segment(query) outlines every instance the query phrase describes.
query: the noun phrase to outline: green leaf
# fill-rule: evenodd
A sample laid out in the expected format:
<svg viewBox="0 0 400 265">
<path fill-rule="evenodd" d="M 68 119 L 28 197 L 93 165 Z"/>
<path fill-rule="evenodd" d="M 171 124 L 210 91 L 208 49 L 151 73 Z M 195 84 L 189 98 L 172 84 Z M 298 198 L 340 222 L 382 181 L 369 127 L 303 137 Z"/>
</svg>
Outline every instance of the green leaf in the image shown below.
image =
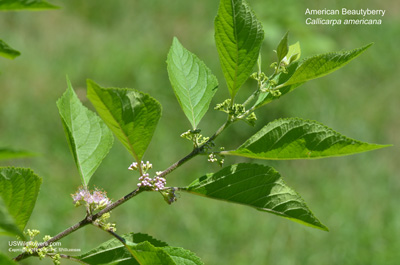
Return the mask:
<svg viewBox="0 0 400 265">
<path fill-rule="evenodd" d="M 0 150 L 0 160 L 9 159 L 22 158 L 34 156 L 36 154 L 26 151 L 19 150 L 15 150 L 3 148 L 1 149 Z"/>
<path fill-rule="evenodd" d="M 198 195 L 253 207 L 261 211 L 269 212 L 306 225 L 324 230 L 328 230 L 311 212 L 305 203 L 297 193 L 286 185 L 278 172 L 271 167 L 254 164 L 235 164 L 227 167 L 215 173 L 208 174 L 196 180 L 187 187 L 183 188 L 184 191 Z"/>
<path fill-rule="evenodd" d="M 176 264 L 170 256 L 161 248 L 156 247 L 151 244 L 148 242 L 143 242 L 136 245 L 129 245 L 129 249 L 131 250 L 131 254 L 135 257 L 139 264 L 150 264 L 170 265 L 174 265 Z"/>
<path fill-rule="evenodd" d="M 0 56 L 10 59 L 13 59 L 19 56 L 20 56 L 20 52 L 12 48 L 6 43 L 2 40 L 0 38 Z"/>
<path fill-rule="evenodd" d="M 288 31 L 281 40 L 278 46 L 276 52 L 277 52 L 278 62 L 278 66 L 280 63 L 283 59 L 288 53 L 289 49 L 288 44 Z"/>
<path fill-rule="evenodd" d="M 7 257 L 7 256 L 2 253 L 0 253 L 0 264 L 3 265 L 15 265 L 19 264 L 17 263 L 11 259 Z"/>
<path fill-rule="evenodd" d="M 78 259 L 88 264 L 117 264 L 124 261 L 129 260 L 134 264 L 138 264 L 133 258 L 131 254 L 122 244 L 122 243 L 115 239 L 110 240 L 105 242 L 101 244 L 95 248 L 80 256 L 76 257 Z M 126 243 L 129 244 L 129 242 Z"/>
<path fill-rule="evenodd" d="M 84 262 L 92 265 L 99 264 L 139 264 L 143 265 L 150 264 L 165 264 L 172 265 L 176 264 L 181 265 L 203 264 L 194 254 L 189 251 L 179 248 L 170 247 L 164 242 L 155 239 L 147 235 L 143 234 L 130 233 L 122 236 L 126 242 L 126 246 L 116 239 L 112 239 L 102 244 L 88 252 L 78 257 L 76 257 Z"/>
<path fill-rule="evenodd" d="M 261 45 L 264 38 L 264 32 L 261 24 L 256 17 L 254 13 L 244 0 L 221 0 L 219 6 L 217 16 L 215 20 L 215 36 L 216 44 L 222 68 L 232 100 L 234 98 L 239 89 L 251 74 L 258 58 Z"/>
<path fill-rule="evenodd" d="M 313 56 L 302 61 L 302 62 L 287 82 L 279 86 L 286 86 L 301 83 L 324 76 L 332 72 L 333 72 L 349 63 L 352 60 L 357 57 L 372 45 L 372 43 L 367 45 L 360 48 L 349 51 L 335 52 Z"/>
<path fill-rule="evenodd" d="M 182 248 L 176 247 L 171 247 L 167 246 L 169 247 L 163 247 L 162 249 L 172 258 L 175 263 L 175 264 L 182 265 L 202 265 L 204 264 L 199 257 L 198 257 L 192 252 L 188 250 Z"/>
<path fill-rule="evenodd" d="M 129 242 L 136 243 L 136 244 L 139 243 L 147 241 L 148 242 L 152 244 L 153 246 L 158 247 L 165 247 L 169 245 L 166 242 L 156 239 L 153 237 L 147 234 L 141 233 L 135 233 L 131 232 L 122 236 L 123 238 Z"/>
<path fill-rule="evenodd" d="M 282 61 L 287 65 L 291 64 L 291 63 L 296 61 L 300 58 L 301 54 L 300 44 L 301 43 L 297 42 L 294 44 L 289 46 L 288 52 L 285 57 L 284 57 Z"/>
<path fill-rule="evenodd" d="M 0 218 L 0 228 L 6 232 L 18 235 L 24 238 L 24 236 L 14 228 L 18 228 L 20 231 L 24 230 L 32 212 L 36 202 L 42 180 L 29 169 L 8 167 L 4 168 L 0 168 L 0 215 L 5 218 Z"/>
<path fill-rule="evenodd" d="M 232 155 L 271 160 L 309 159 L 341 156 L 364 152 L 389 146 L 387 145 L 370 144 L 362 142 L 346 137 L 323 125 L 314 121 L 299 119 L 301 118 L 288 118 L 286 119 L 280 119 L 269 123 L 239 147 L 237 150 L 220 152 L 224 155 Z"/>
<path fill-rule="evenodd" d="M 26 238 L 25 237 L 22 231 L 16 224 L 14 220 L 10 215 L 7 208 L 4 203 L 2 198 L 0 196 L 0 235 L 13 236 L 18 236 L 22 238 Z"/>
<path fill-rule="evenodd" d="M 0 0 L 0 11 L 10 11 L 29 10 L 36 11 L 40 10 L 53 9 L 60 8 L 56 6 L 51 4 L 46 1 L 40 0 Z"/>
<path fill-rule="evenodd" d="M 101 117 L 112 131 L 138 162 L 140 162 L 150 142 L 156 128 L 158 122 L 161 116 L 161 106 L 159 102 L 147 94 L 138 91 L 134 89 L 124 88 L 103 88 L 92 81 L 88 79 L 87 84 L 88 88 L 87 95 Z"/>
<path fill-rule="evenodd" d="M 75 258 L 79 259 L 87 264 L 95 265 L 100 264 L 139 264 L 132 256 L 128 249 L 120 242 L 115 239 L 111 239 L 86 253 Z"/>
<path fill-rule="evenodd" d="M 292 91 L 309 80 L 315 79 L 326 75 L 344 66 L 363 52 L 373 44 L 369 44 L 363 47 L 349 51 L 331 53 L 318 55 L 305 59 L 300 62 L 296 61 L 300 58 L 300 45 L 297 43 L 291 46 L 290 45 L 288 55 L 282 60 L 289 65 L 287 69 L 287 73 L 280 73 L 274 80 L 277 84 L 276 88 L 280 91 L 282 96 Z M 260 94 L 255 105 L 256 109 L 280 97 L 274 97 L 270 92 L 266 92 Z"/>
<path fill-rule="evenodd" d="M 126 264 L 139 264 L 132 256 L 128 249 L 124 246 L 123 246 L 121 242 L 116 239 L 112 239 L 101 244 L 97 247 L 82 255 L 77 258 L 89 264 Z M 163 247 L 168 246 L 165 242 L 159 241 L 148 235 L 139 233 L 131 233 L 120 236 L 125 239 L 127 245 L 134 246 L 141 243 L 146 242 L 150 243 L 153 247 Z M 120 262 L 127 262 L 125 263 L 118 263 Z"/>
<path fill-rule="evenodd" d="M 210 69 L 195 55 L 183 47 L 177 38 L 173 38 L 173 43 L 168 54 L 167 62 L 168 66 L 168 73 L 171 84 L 174 90 L 175 94 L 182 109 L 192 125 L 193 129 L 196 129 L 198 124 L 208 109 L 212 98 L 217 90 L 218 84 L 217 78 L 212 74 Z"/>
<path fill-rule="evenodd" d="M 85 107 L 83 105 L 75 93 L 69 80 L 67 80 L 68 84 L 68 88 L 61 98 L 57 102 L 57 104 L 68 142 L 73 157 L 81 178 L 82 184 L 87 188 L 90 179 L 105 157 L 108 153 L 113 143 L 113 137 L 112 133 L 101 119 L 96 114 Z"/>
</svg>

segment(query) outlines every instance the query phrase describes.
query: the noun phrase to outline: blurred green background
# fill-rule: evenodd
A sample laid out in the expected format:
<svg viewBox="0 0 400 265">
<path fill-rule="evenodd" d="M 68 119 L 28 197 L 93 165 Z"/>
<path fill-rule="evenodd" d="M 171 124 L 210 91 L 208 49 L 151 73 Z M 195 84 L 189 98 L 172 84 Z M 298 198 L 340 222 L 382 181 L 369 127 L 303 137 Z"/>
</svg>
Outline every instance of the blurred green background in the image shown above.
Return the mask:
<svg viewBox="0 0 400 265">
<path fill-rule="evenodd" d="M 255 128 L 237 123 L 224 133 L 217 142 L 229 149 L 237 146 L 269 121 L 281 117 L 298 117 L 317 120 L 350 137 L 369 142 L 395 145 L 389 148 L 347 157 L 309 161 L 255 162 L 273 166 L 285 177 L 287 184 L 299 192 L 319 219 L 331 229 L 328 233 L 314 229 L 246 207 L 183 194 L 174 205 L 167 205 L 157 193 L 142 194 L 112 212 L 112 218 L 117 224 L 118 233 L 139 232 L 147 233 L 174 246 L 180 246 L 193 251 L 207 264 L 341 264 L 400 264 L 400 221 L 399 200 L 400 194 L 398 132 L 400 128 L 399 109 L 400 10 L 398 0 L 279 1 L 248 0 L 265 27 L 266 37 L 262 48 L 264 68 L 267 72 L 274 57 L 273 50 L 285 32 L 290 29 L 290 43 L 300 40 L 303 58 L 318 53 L 359 47 L 371 42 L 376 44 L 346 67 L 324 78 L 312 81 L 258 111 L 259 122 Z M 199 56 L 219 78 L 220 86 L 211 106 L 222 101 L 228 96 L 213 38 L 213 20 L 217 12 L 218 0 L 131 1 L 53 0 L 61 9 L 52 11 L 0 13 L 0 37 L 12 47 L 21 51 L 23 55 L 12 61 L 0 57 L 0 146 L 28 150 L 41 154 L 33 158 L 1 162 L 2 167 L 8 165 L 30 167 L 43 178 L 43 185 L 28 227 L 41 230 L 43 234 L 54 235 L 84 217 L 84 208 L 74 208 L 70 196 L 81 183 L 67 145 L 55 102 L 66 89 L 66 73 L 85 105 L 92 108 L 85 96 L 85 79 L 91 78 L 103 86 L 132 87 L 151 94 L 163 104 L 163 115 L 145 158 L 153 163 L 156 171 L 164 169 L 190 151 L 191 144 L 178 136 L 190 127 L 176 100 L 168 80 L 165 61 L 173 36 L 177 36 L 184 46 Z M 92 179 L 91 184 L 105 189 L 114 201 L 132 190 L 137 182 L 137 176 L 126 169 L 133 160 L 118 141 Z M 386 9 L 381 26 L 305 26 L 305 9 L 342 9 Z M 205 157 L 197 157 L 171 174 L 167 183 L 172 186 L 184 186 L 202 174 L 219 170 L 217 165 L 207 163 Z M 108 234 L 87 226 L 62 240 L 62 247 L 88 250 L 109 238 Z M 210 111 L 199 125 L 205 134 L 212 134 L 225 119 L 223 113 Z M 256 85 L 249 80 L 240 92 L 242 98 L 250 94 Z M 0 238 L 0 251 L 8 251 L 8 237 Z M 250 160 L 229 157 L 226 164 Z M 38 260 L 32 257 L 22 264 L 38 264 Z M 42 264 L 53 264 L 48 260 Z"/>
</svg>

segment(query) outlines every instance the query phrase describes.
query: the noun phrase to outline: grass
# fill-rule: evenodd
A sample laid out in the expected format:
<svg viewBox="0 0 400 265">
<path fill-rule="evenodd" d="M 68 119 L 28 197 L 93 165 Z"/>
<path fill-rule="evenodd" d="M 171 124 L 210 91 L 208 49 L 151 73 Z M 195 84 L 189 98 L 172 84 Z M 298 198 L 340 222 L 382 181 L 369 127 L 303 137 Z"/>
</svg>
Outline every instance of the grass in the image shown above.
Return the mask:
<svg viewBox="0 0 400 265">
<path fill-rule="evenodd" d="M 373 41 L 375 45 L 343 69 L 327 77 L 310 82 L 257 112 L 259 121 L 255 129 L 237 124 L 228 129 L 217 142 L 226 147 L 235 147 L 269 121 L 282 117 L 298 117 L 317 120 L 350 137 L 368 142 L 393 143 L 394 147 L 349 157 L 310 161 L 255 162 L 274 166 L 285 178 L 287 183 L 302 195 L 316 216 L 331 229 L 328 233 L 302 226 L 284 219 L 241 206 L 199 198 L 184 194 L 172 206 L 166 205 L 158 194 L 143 194 L 112 212 L 119 233 L 142 232 L 197 253 L 206 264 L 277 264 L 282 265 L 309 264 L 396 264 L 400 258 L 399 249 L 400 216 L 397 200 L 400 189 L 398 174 L 398 132 L 400 128 L 398 105 L 400 82 L 398 78 L 400 52 L 397 47 L 400 31 L 398 16 L 392 11 L 396 1 L 351 1 L 355 8 L 371 8 L 375 5 L 387 10 L 382 26 L 305 26 L 305 8 L 342 8 L 348 1 L 301 2 L 285 0 L 278 2 L 253 0 L 249 1 L 264 26 L 266 37 L 263 47 L 264 69 L 268 69 L 274 55 L 272 51 L 286 31 L 290 29 L 290 43 L 300 40 L 303 58 L 317 53 L 356 48 Z M 1 162 L 1 165 L 29 166 L 44 179 L 40 195 L 28 227 L 40 229 L 43 234 L 53 235 L 82 218 L 84 209 L 74 209 L 70 196 L 79 185 L 79 177 L 69 152 L 55 102 L 66 89 L 65 75 L 68 74 L 80 98 L 90 107 L 85 97 L 85 78 L 91 78 L 103 86 L 132 87 L 152 95 L 163 104 L 163 115 L 145 158 L 150 160 L 157 170 L 164 169 L 190 151 L 190 144 L 178 136 L 191 126 L 185 119 L 168 81 L 165 61 L 173 36 L 177 36 L 185 47 L 199 56 L 219 78 L 220 86 L 212 105 L 222 101 L 228 96 L 213 41 L 213 21 L 218 5 L 217 1 L 197 1 L 177 0 L 172 2 L 152 1 L 59 1 L 54 2 L 63 8 L 54 11 L 7 13 L 0 13 L 1 38 L 23 54 L 13 61 L 0 58 L 0 146 L 32 151 L 42 155 L 34 158 Z M 92 184 L 107 190 L 110 198 L 117 199 L 134 188 L 137 176 L 126 170 L 133 158 L 117 142 L 92 180 Z M 188 184 L 195 178 L 219 168 L 200 156 L 170 175 L 169 184 L 176 186 Z M 108 239 L 108 235 L 93 228 L 86 228 L 62 240 L 63 247 L 87 250 Z M 200 126 L 206 134 L 212 134 L 224 120 L 223 113 L 207 113 Z M 251 92 L 255 85 L 251 80 L 239 92 L 243 97 Z M 7 238 L 3 238 L 0 250 L 8 251 Z M 37 259 L 29 259 L 22 264 L 37 264 Z M 238 158 L 228 158 L 227 163 L 237 163 Z"/>
</svg>

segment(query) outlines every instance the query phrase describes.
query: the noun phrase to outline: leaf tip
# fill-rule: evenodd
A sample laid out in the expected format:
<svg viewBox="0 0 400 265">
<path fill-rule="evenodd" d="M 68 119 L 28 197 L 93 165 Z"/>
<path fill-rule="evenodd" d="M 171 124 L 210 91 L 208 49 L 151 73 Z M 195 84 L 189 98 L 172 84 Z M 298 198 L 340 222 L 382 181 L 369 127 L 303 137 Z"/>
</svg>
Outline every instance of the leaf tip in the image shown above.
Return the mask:
<svg viewBox="0 0 400 265">
<path fill-rule="evenodd" d="M 371 42 L 371 43 L 365 45 L 359 48 L 358 50 L 360 50 L 360 54 L 367 50 L 368 49 L 375 44 L 373 43 L 375 42 Z"/>
<path fill-rule="evenodd" d="M 70 80 L 68 74 L 66 74 L 66 82 L 67 80 L 68 89 L 72 89 L 72 85 Z"/>
<path fill-rule="evenodd" d="M 372 42 L 366 45 L 367 49 L 368 48 L 374 45 L 376 43 Z"/>
<path fill-rule="evenodd" d="M 89 85 L 90 84 L 96 84 L 93 80 L 89 79 L 86 79 L 86 83 Z"/>
<path fill-rule="evenodd" d="M 326 232 L 330 232 L 329 228 L 320 222 L 317 224 L 313 224 L 312 227 Z"/>
<path fill-rule="evenodd" d="M 289 30 L 285 33 L 284 38 L 288 38 L 289 34 Z"/>
<path fill-rule="evenodd" d="M 376 148 L 377 147 L 376 149 L 382 149 L 383 148 L 392 147 L 395 145 L 391 144 L 376 144 Z"/>
<path fill-rule="evenodd" d="M 90 93 L 90 91 L 92 91 L 98 88 L 100 88 L 100 87 L 97 83 L 90 79 L 86 79 L 87 89 L 87 94 L 89 99 L 90 95 L 89 97 Z"/>
</svg>

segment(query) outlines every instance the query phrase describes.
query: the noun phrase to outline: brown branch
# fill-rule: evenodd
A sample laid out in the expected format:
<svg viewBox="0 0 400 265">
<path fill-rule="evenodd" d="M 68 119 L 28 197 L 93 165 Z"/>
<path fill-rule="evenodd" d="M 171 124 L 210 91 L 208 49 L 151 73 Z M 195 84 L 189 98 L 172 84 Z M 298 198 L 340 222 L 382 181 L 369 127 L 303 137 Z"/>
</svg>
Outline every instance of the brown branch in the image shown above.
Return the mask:
<svg viewBox="0 0 400 265">
<path fill-rule="evenodd" d="M 164 177 L 179 167 L 183 164 L 190 160 L 194 157 L 203 152 L 206 146 L 207 146 L 219 136 L 232 122 L 230 116 L 227 121 L 211 136 L 209 140 L 200 146 L 196 148 L 190 153 L 166 169 L 160 174 L 157 176 L 162 177 Z"/>
<path fill-rule="evenodd" d="M 127 201 L 135 196 L 139 194 L 144 190 L 137 188 L 131 192 L 108 206 L 102 210 L 95 214 L 88 215 L 82 220 L 76 224 L 66 229 L 58 234 L 47 241 L 39 245 L 38 248 L 42 248 L 50 244 L 59 240 L 73 232 L 91 223 L 92 223 L 104 214 L 109 212 Z M 234 119 L 233 122 L 229 116 L 228 119 L 210 138 L 207 142 L 196 148 L 190 153 L 169 167 L 160 174 L 159 177 L 163 177 L 170 173 L 186 162 L 204 151 L 205 147 L 207 146 L 221 134 L 229 125 L 235 121 Z M 14 258 L 15 261 L 19 261 L 24 259 L 35 254 L 36 253 L 31 254 L 24 252 Z"/>
</svg>

